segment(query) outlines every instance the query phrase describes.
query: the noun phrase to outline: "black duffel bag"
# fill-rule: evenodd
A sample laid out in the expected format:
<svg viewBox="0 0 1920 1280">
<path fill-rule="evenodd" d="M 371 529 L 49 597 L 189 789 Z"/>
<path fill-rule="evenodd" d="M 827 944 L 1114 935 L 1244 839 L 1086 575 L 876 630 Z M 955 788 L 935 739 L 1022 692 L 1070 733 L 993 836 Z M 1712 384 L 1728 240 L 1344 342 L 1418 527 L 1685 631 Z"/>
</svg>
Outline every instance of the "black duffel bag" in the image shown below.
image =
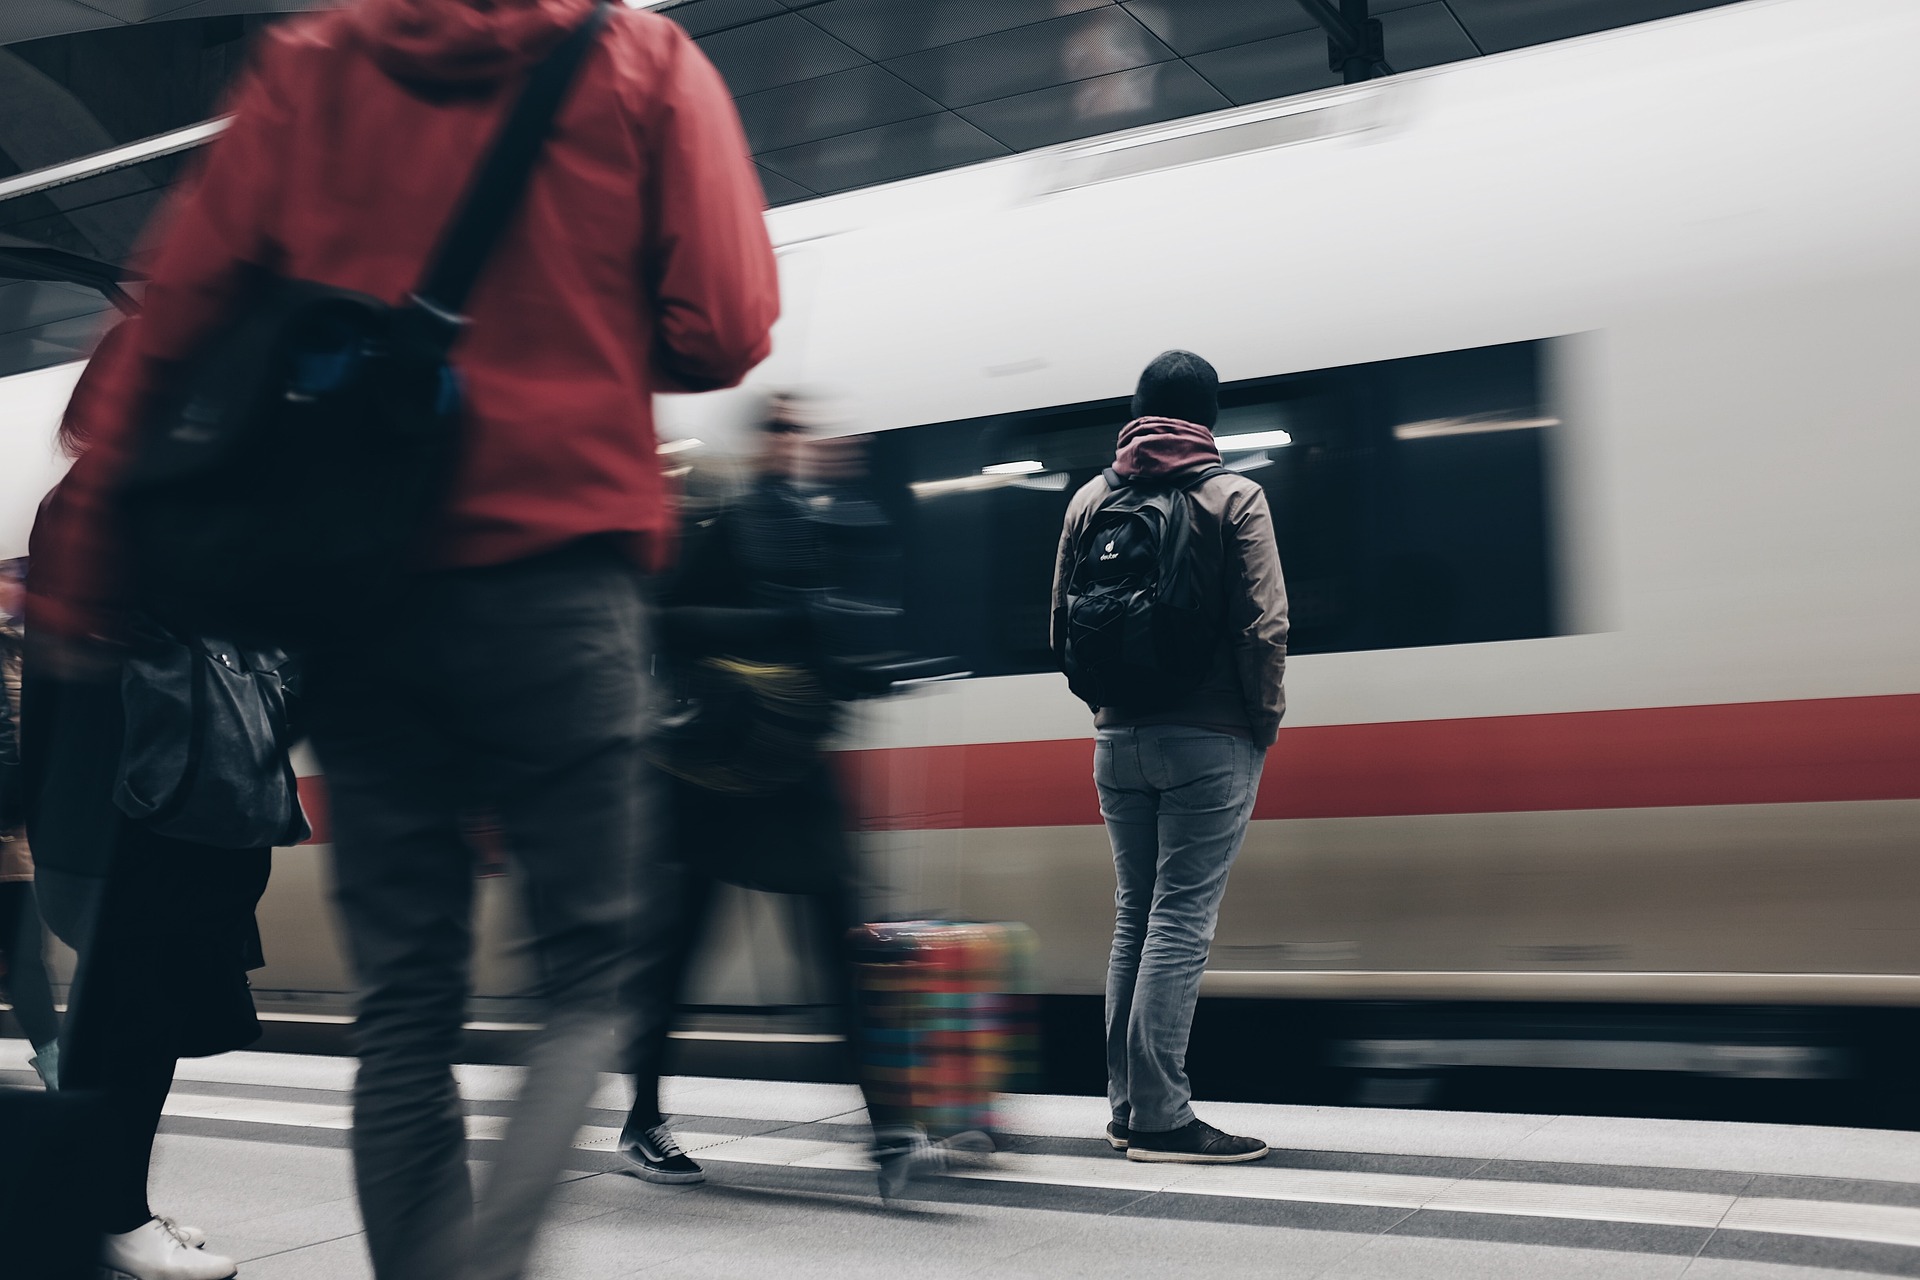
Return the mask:
<svg viewBox="0 0 1920 1280">
<path fill-rule="evenodd" d="M 142 639 L 123 662 L 121 686 L 125 731 L 113 802 L 122 813 L 164 836 L 218 848 L 251 849 L 298 844 L 312 834 L 300 805 L 290 754 L 288 658 L 279 651 L 246 649 L 226 641 L 209 638 L 183 639 L 157 629 Z"/>
<path fill-rule="evenodd" d="M 443 502 L 458 456 L 461 396 L 447 353 L 461 330 L 464 301 L 519 201 L 564 95 L 609 14 L 604 3 L 534 69 L 413 295 L 403 306 L 307 280 L 262 279 L 249 305 L 207 346 L 142 424 L 120 494 L 127 543 L 146 610 L 179 630 L 287 644 L 320 635 L 337 619 L 362 617 L 398 589 L 422 533 Z"/>
</svg>

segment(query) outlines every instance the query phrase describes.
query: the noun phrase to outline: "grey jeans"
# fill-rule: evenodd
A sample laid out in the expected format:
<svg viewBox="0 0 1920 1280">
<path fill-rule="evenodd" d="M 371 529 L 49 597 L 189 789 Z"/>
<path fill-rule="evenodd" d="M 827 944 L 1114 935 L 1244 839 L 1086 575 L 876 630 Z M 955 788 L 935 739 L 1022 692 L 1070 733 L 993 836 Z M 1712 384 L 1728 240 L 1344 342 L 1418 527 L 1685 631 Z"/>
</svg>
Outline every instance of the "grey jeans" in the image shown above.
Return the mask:
<svg viewBox="0 0 1920 1280">
<path fill-rule="evenodd" d="M 353 1145 L 356 1182 L 375 1273 L 382 1280 L 445 1280 L 519 1276 L 601 1070 L 612 1068 L 624 1022 L 620 993 L 629 958 L 647 799 L 641 757 L 646 627 L 634 570 L 606 547 L 585 544 L 512 565 L 423 575 L 395 616 L 369 629 L 365 644 L 312 654 L 305 702 L 331 799 L 337 900 L 358 985 Z M 461 1102 L 450 1067 L 461 1045 L 469 987 L 475 864 L 460 822 L 477 808 L 498 818 L 523 900 L 545 1021 L 503 1141 L 484 1144 L 492 1169 L 475 1212 Z"/>
<path fill-rule="evenodd" d="M 1264 751 L 1233 735 L 1179 726 L 1100 729 L 1096 742 L 1094 774 L 1117 869 L 1116 920 L 1106 991 L 1109 1096 L 1115 1121 L 1144 1132 L 1166 1132 L 1194 1120 L 1185 1060 L 1195 1006 L 1230 867 L 1243 842 L 1264 761 Z"/>
</svg>

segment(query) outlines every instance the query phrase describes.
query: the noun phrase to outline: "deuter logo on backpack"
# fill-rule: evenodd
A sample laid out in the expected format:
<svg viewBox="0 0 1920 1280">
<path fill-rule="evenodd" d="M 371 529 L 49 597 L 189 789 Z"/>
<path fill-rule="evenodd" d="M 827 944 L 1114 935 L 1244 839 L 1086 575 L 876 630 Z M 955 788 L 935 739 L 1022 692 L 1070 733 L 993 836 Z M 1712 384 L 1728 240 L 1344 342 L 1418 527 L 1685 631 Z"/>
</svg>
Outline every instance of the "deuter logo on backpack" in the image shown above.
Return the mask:
<svg viewBox="0 0 1920 1280">
<path fill-rule="evenodd" d="M 1110 469 L 1104 475 L 1110 491 L 1093 510 L 1071 549 L 1061 661 L 1073 692 L 1090 706 L 1149 711 L 1170 706 L 1199 686 L 1217 657 L 1223 633 L 1222 552 L 1219 537 L 1204 533 L 1188 490 L 1226 469 L 1217 466 L 1173 481 L 1129 481 Z"/>
</svg>

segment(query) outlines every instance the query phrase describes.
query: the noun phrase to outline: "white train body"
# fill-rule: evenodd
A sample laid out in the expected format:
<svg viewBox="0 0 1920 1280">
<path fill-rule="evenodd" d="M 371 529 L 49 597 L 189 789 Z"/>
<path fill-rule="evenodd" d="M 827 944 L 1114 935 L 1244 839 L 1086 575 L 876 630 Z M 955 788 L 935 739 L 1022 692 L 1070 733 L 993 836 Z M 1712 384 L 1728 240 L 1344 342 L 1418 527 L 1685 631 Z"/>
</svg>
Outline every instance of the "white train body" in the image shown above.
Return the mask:
<svg viewBox="0 0 1920 1280">
<path fill-rule="evenodd" d="M 1696 15 L 1033 154 L 773 211 L 787 310 L 757 388 L 803 383 L 847 392 L 845 430 L 877 434 L 989 419 L 1017 433 L 1020 414 L 1123 397 L 1146 359 L 1172 345 L 1204 353 L 1232 385 L 1526 343 L 1540 387 L 1533 419 L 1460 417 L 1459 430 L 1505 424 L 1539 439 L 1552 627 L 1524 638 L 1299 653 L 1288 666 L 1289 711 L 1226 902 L 1208 983 L 1214 994 L 1281 997 L 1888 1005 L 1920 1005 L 1920 353 L 1920 78 L 1899 73 L 1886 52 L 1920 44 L 1920 9 L 1905 0 L 1757 0 Z M 1097 993 L 1110 929 L 1111 867 L 1091 795 L 1091 718 L 1055 674 L 971 678 L 863 712 L 853 738 L 874 865 L 890 907 L 1026 920 L 1040 936 L 1043 991 Z M 271 964 L 256 986 L 295 1008 L 334 1008 L 345 985 L 320 911 L 317 859 L 282 855 L 263 921 Z M 739 938 L 705 985 L 708 1004 L 793 1003 L 796 979 Z M 669 430 L 720 442 L 748 412 L 752 389 L 666 404 Z M 507 997 L 516 980 L 503 966 L 481 972 L 483 994 Z"/>
</svg>

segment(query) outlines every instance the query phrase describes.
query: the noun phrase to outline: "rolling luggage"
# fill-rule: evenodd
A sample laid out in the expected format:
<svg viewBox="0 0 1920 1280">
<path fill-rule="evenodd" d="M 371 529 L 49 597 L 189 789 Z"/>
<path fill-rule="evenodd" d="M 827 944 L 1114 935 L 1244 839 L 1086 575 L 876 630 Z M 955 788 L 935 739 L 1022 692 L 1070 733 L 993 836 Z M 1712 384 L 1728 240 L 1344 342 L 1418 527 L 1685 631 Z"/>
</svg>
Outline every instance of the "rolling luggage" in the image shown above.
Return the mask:
<svg viewBox="0 0 1920 1280">
<path fill-rule="evenodd" d="M 1035 939 L 1026 925 L 922 921 L 870 924 L 855 931 L 865 1076 L 875 1102 L 937 1142 L 965 1134 L 992 1134 L 999 1128 L 995 1105 L 1001 1092 L 1030 1087 L 1037 1067 L 1037 1022 L 1029 977 Z"/>
</svg>

